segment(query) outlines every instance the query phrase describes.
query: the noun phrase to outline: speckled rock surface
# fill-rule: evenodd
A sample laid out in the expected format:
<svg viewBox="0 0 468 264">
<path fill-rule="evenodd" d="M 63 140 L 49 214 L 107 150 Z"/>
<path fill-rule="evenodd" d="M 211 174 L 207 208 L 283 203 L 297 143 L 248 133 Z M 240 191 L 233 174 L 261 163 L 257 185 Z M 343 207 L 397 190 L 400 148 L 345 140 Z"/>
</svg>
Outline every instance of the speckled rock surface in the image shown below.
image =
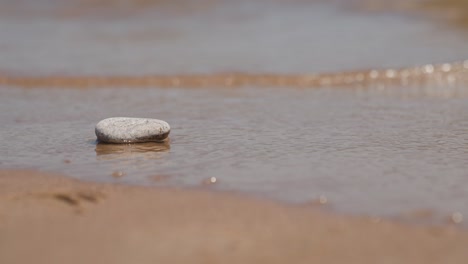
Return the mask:
<svg viewBox="0 0 468 264">
<path fill-rule="evenodd" d="M 128 143 L 153 142 L 162 141 L 167 138 L 170 132 L 170 127 L 168 123 L 164 121 L 156 119 L 142 118 L 118 117 L 111 118 L 108 118 L 101 121 L 95 126 L 95 133 L 99 141 L 106 143 Z"/>
</svg>

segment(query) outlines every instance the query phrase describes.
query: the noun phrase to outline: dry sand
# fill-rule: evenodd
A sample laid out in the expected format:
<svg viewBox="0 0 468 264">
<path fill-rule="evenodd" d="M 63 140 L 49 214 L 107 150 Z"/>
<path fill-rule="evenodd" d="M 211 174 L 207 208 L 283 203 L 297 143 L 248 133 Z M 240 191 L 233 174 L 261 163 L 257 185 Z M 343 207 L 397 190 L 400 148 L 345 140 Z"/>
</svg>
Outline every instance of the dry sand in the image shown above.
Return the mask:
<svg viewBox="0 0 468 264">
<path fill-rule="evenodd" d="M 290 206 L 228 194 L 197 190 L 162 189 L 105 184 L 85 183 L 60 176 L 28 171 L 0 171 L 0 263 L 191 263 L 417 263 L 466 263 L 467 255 L 468 233 L 454 227 L 422 227 L 410 226 L 384 221 L 377 223 L 365 218 L 331 215 L 323 212 L 312 206 Z"/>
</svg>

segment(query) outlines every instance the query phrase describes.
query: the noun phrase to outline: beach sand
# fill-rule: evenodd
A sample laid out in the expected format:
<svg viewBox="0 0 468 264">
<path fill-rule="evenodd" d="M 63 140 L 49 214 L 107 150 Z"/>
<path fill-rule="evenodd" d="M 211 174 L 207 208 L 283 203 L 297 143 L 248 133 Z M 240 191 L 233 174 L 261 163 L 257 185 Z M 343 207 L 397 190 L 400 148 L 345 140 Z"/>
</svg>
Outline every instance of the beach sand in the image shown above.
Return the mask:
<svg viewBox="0 0 468 264">
<path fill-rule="evenodd" d="M 319 210 L 316 206 L 291 206 L 230 194 L 224 194 L 203 190 L 163 189 L 79 182 L 62 176 L 30 171 L 4 171 L 0 171 L 0 263 L 179 263 L 414 263 L 466 263 L 467 255 L 468 233 L 453 226 L 437 227 L 409 226 L 384 220 L 376 221 L 370 218 L 332 215 Z"/>
</svg>

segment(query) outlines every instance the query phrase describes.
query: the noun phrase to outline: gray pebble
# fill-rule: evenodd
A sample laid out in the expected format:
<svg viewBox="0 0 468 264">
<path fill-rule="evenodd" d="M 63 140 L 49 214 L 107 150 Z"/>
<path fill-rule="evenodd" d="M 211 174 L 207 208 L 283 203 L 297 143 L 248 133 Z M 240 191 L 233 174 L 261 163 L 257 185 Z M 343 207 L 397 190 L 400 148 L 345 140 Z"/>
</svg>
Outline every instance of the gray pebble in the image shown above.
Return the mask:
<svg viewBox="0 0 468 264">
<path fill-rule="evenodd" d="M 112 118 L 108 118 L 101 121 L 95 126 L 95 133 L 99 142 L 110 143 L 128 143 L 153 142 L 162 141 L 167 138 L 170 132 L 170 127 L 168 123 L 164 121 L 156 119 L 120 117 L 114 117 Z"/>
</svg>

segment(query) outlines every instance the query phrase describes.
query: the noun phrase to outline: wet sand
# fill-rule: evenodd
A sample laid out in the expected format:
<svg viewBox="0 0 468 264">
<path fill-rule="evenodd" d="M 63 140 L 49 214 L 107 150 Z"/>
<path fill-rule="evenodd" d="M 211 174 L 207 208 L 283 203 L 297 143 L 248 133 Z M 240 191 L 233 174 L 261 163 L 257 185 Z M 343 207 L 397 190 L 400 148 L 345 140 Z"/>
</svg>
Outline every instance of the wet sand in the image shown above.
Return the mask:
<svg viewBox="0 0 468 264">
<path fill-rule="evenodd" d="M 466 249 L 468 234 L 453 227 L 417 227 L 366 218 L 337 216 L 325 214 L 313 206 L 288 206 L 234 195 L 195 190 L 161 189 L 104 184 L 85 183 L 60 176 L 28 171 L 4 171 L 0 172 L 0 263 L 218 263 L 315 263 L 426 263 L 465 263 L 468 253 Z"/>
</svg>

